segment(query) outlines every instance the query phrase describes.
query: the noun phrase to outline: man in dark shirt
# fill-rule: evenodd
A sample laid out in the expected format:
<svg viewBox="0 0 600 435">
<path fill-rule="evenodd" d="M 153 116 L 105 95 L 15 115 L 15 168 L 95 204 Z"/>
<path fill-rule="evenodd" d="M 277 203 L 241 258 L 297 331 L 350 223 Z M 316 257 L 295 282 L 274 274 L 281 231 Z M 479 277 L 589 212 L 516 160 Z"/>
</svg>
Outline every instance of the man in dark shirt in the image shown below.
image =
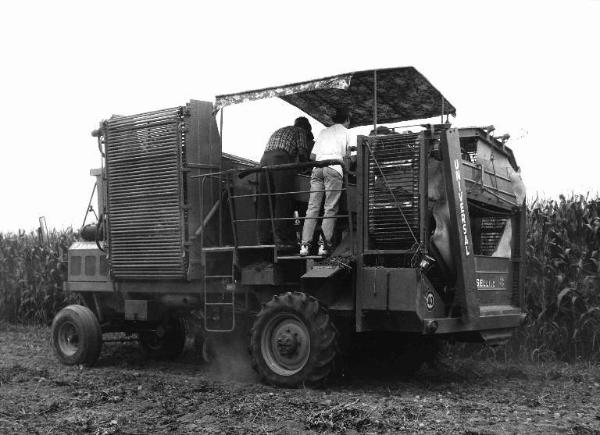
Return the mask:
<svg viewBox="0 0 600 435">
<path fill-rule="evenodd" d="M 310 153 L 310 141 L 312 128 L 307 118 L 300 117 L 295 120 L 294 125 L 281 128 L 275 131 L 270 137 L 260 162 L 261 167 L 307 161 Z M 292 221 L 278 220 L 276 218 L 293 218 L 293 199 L 291 195 L 270 195 L 275 227 L 275 244 L 292 245 L 297 243 L 294 232 Z M 294 178 L 297 171 L 293 169 L 282 170 L 261 171 L 259 175 L 259 190 L 260 194 L 290 192 L 294 190 Z M 259 196 L 258 207 L 258 218 L 263 220 L 259 221 L 259 243 L 264 244 L 272 244 L 273 234 L 270 218 L 271 214 L 268 195 Z"/>
</svg>

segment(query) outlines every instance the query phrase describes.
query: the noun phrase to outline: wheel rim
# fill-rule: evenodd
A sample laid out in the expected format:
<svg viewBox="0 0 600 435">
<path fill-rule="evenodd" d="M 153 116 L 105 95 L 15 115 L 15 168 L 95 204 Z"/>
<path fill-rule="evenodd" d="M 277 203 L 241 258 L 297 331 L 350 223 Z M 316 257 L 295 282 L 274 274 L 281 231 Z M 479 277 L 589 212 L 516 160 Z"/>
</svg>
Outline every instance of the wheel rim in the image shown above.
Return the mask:
<svg viewBox="0 0 600 435">
<path fill-rule="evenodd" d="M 275 373 L 282 376 L 290 376 L 299 372 L 305 367 L 310 355 L 310 335 L 308 329 L 303 321 L 297 315 L 290 313 L 281 313 L 272 318 L 267 324 L 261 338 L 261 352 L 264 360 L 270 369 Z"/>
<path fill-rule="evenodd" d="M 156 333 L 143 333 L 140 337 L 144 344 L 149 350 L 154 351 L 159 351 L 163 349 L 164 345 L 164 338 L 162 338 Z"/>
<path fill-rule="evenodd" d="M 58 345 L 60 350 L 64 355 L 69 357 L 74 355 L 78 351 L 80 346 L 79 333 L 78 329 L 74 323 L 69 321 L 66 321 L 60 325 L 58 332 Z"/>
</svg>

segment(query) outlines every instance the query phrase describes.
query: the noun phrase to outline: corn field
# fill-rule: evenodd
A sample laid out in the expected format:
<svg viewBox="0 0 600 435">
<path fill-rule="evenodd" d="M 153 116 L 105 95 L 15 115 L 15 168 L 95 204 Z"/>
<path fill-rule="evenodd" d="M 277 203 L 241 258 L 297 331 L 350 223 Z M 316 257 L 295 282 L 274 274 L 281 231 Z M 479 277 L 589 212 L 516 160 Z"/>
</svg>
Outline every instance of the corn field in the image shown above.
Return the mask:
<svg viewBox="0 0 600 435">
<path fill-rule="evenodd" d="M 55 313 L 70 302 L 75 300 L 74 295 L 66 295 L 62 285 L 66 277 L 66 257 L 68 248 L 77 236 L 71 229 L 63 231 L 51 231 L 44 243 L 40 242 L 37 233 L 28 233 L 21 231 L 17 234 L 0 234 L 0 321 L 27 323 L 48 324 L 52 319 Z"/>
<path fill-rule="evenodd" d="M 515 341 L 534 360 L 558 359 L 565 360 L 583 359 L 590 360 L 600 360 L 600 198 L 590 199 L 579 194 L 568 198 L 561 196 L 559 200 L 536 200 L 529 205 L 527 224 L 527 269 L 525 291 L 525 302 L 528 315 L 527 324 L 517 334 Z"/>
<path fill-rule="evenodd" d="M 516 333 L 507 353 L 536 361 L 553 360 L 600 360 L 600 199 L 575 195 L 569 198 L 561 196 L 559 201 L 538 199 L 529 203 L 527 221 L 527 272 L 524 298 L 528 315 L 526 324 Z M 66 276 L 66 251 L 77 235 L 71 230 L 50 232 L 47 243 L 40 243 L 36 233 L 0 234 L 0 321 L 48 324 L 58 310 L 76 298 L 63 292 L 62 284 Z"/>
</svg>

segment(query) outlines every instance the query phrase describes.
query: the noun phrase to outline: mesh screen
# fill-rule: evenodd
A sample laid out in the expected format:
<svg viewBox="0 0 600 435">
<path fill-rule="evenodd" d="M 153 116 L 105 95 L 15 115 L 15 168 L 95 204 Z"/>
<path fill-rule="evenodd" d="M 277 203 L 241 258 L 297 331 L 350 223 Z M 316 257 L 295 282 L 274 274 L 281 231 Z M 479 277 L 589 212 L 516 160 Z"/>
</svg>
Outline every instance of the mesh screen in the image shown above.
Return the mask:
<svg viewBox="0 0 600 435">
<path fill-rule="evenodd" d="M 505 217 L 482 217 L 480 227 L 480 238 L 479 251 L 480 255 L 492 255 L 496 249 L 505 227 L 507 220 Z"/>
<path fill-rule="evenodd" d="M 415 243 L 413 236 L 419 237 L 420 212 L 419 205 L 419 178 L 420 156 L 420 142 L 418 133 L 381 135 L 371 139 L 371 152 L 368 156 L 368 227 L 370 237 L 375 249 L 410 249 Z"/>
</svg>

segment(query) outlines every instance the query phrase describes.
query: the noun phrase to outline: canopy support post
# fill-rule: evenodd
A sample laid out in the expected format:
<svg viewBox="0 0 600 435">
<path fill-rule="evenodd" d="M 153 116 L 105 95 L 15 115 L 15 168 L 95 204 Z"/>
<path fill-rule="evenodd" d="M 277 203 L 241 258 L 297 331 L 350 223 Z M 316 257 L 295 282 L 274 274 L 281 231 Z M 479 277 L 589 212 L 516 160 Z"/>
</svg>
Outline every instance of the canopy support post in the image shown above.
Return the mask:
<svg viewBox="0 0 600 435">
<path fill-rule="evenodd" d="M 373 121 L 373 130 L 375 135 L 376 135 L 377 127 L 377 95 L 377 70 L 373 70 L 373 90 L 374 94 Z"/>
<path fill-rule="evenodd" d="M 223 246 L 222 216 L 222 207 L 219 206 L 218 210 L 219 214 L 218 219 L 219 217 L 219 242 L 220 246 Z M 224 107 L 222 107 L 220 111 L 220 118 L 219 122 L 220 126 L 219 127 L 220 132 L 221 150 L 223 145 L 223 117 Z M 219 198 L 218 203 L 223 205 L 223 199 L 222 176 L 223 175 L 219 174 Z M 222 172 L 222 163 L 223 159 L 219 157 L 219 171 Z"/>
<path fill-rule="evenodd" d="M 224 107 L 222 107 L 220 111 L 220 119 L 219 124 L 220 122 L 219 129 L 219 130 L 221 138 L 221 145 L 223 142 L 223 117 Z"/>
<path fill-rule="evenodd" d="M 444 119 L 445 106 L 444 108 L 445 103 L 445 99 L 442 95 L 441 106 L 441 117 L 440 124 L 442 124 L 444 123 Z"/>
</svg>

